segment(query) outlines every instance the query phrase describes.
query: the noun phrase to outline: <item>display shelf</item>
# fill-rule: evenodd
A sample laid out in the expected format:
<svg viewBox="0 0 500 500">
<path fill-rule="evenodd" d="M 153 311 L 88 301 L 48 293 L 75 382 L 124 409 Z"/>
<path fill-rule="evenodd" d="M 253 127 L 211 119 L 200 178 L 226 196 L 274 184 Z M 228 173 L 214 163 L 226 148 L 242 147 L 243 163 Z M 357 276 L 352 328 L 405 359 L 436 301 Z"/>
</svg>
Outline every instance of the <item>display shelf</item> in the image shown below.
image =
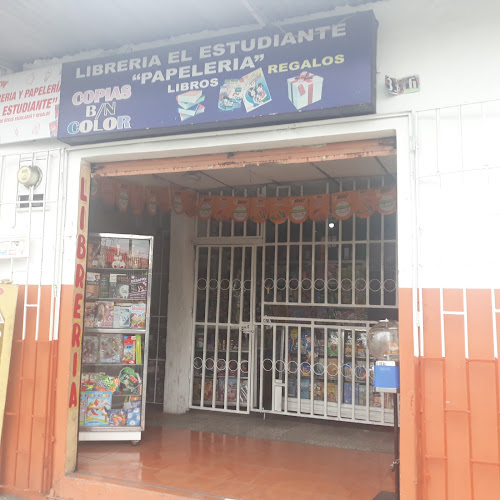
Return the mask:
<svg viewBox="0 0 500 500">
<path fill-rule="evenodd" d="M 125 329 L 122 328 L 118 329 L 114 329 L 113 327 L 93 328 L 88 328 L 84 327 L 84 333 L 96 333 L 105 334 L 109 333 L 116 334 L 131 334 L 129 335 L 139 334 L 141 335 L 147 333 L 147 329 L 133 329 L 135 328 Z"/>
<path fill-rule="evenodd" d="M 134 302 L 146 302 L 147 298 L 128 298 L 106 297 L 96 297 L 98 298 L 90 297 L 86 297 L 85 301 L 89 302 L 96 301 L 113 301 Z"/>
<path fill-rule="evenodd" d="M 79 439 L 83 441 L 129 440 L 135 442 L 140 440 L 145 422 L 145 402 L 149 345 L 150 304 L 151 299 L 153 238 L 148 236 L 109 234 L 89 234 L 87 253 L 86 297 L 84 307 L 84 323 L 82 345 L 82 364 L 79 431 Z M 134 267 L 114 268 L 95 264 L 109 262 L 113 260 L 130 264 L 141 261 L 141 268 Z M 129 293 L 136 296 L 128 297 Z"/>
<path fill-rule="evenodd" d="M 104 271 L 117 272 L 147 272 L 150 270 L 147 268 L 143 269 L 131 268 L 112 268 L 92 267 L 88 267 L 86 272 L 95 272 L 99 271 L 100 272 Z"/>
<path fill-rule="evenodd" d="M 131 366 L 129 367 L 138 366 L 142 366 L 145 364 L 143 363 L 96 363 L 82 362 L 82 365 L 87 366 L 107 366 L 111 367 L 116 366 Z"/>
</svg>

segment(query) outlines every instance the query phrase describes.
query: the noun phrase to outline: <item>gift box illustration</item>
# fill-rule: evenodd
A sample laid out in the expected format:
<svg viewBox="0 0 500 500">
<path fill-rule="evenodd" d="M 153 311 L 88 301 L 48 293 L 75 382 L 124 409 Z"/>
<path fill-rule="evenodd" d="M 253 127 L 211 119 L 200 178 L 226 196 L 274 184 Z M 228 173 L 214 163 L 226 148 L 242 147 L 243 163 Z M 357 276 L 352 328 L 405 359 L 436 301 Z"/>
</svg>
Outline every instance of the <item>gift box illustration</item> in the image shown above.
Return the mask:
<svg viewBox="0 0 500 500">
<path fill-rule="evenodd" d="M 320 101 L 322 97 L 323 77 L 306 72 L 302 72 L 300 75 L 287 79 L 288 87 L 288 96 L 293 105 L 298 109 L 300 109 L 313 103 Z"/>
<path fill-rule="evenodd" d="M 201 103 L 204 101 L 205 97 L 201 90 L 196 90 L 190 91 L 177 95 L 176 98 L 178 105 L 179 105 L 178 112 L 182 121 L 202 113 L 204 112 L 205 108 Z"/>
</svg>

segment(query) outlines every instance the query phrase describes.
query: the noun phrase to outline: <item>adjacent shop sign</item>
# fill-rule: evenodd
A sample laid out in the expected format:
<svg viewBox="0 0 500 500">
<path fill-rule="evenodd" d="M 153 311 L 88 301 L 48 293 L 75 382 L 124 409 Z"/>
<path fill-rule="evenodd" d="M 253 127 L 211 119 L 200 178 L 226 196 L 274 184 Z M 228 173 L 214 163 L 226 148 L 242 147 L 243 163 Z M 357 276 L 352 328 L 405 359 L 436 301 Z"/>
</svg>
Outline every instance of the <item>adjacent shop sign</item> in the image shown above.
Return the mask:
<svg viewBox="0 0 500 500">
<path fill-rule="evenodd" d="M 70 144 L 83 143 L 262 124 L 375 113 L 375 66 L 377 22 L 371 10 L 355 14 L 301 23 L 249 33 L 234 35 L 95 60 L 63 63 L 60 116 L 58 138 Z"/>
<path fill-rule="evenodd" d="M 0 76 L 0 144 L 39 139 L 44 139 L 57 136 L 58 110 L 61 76 L 61 64 L 18 73 Z"/>
</svg>

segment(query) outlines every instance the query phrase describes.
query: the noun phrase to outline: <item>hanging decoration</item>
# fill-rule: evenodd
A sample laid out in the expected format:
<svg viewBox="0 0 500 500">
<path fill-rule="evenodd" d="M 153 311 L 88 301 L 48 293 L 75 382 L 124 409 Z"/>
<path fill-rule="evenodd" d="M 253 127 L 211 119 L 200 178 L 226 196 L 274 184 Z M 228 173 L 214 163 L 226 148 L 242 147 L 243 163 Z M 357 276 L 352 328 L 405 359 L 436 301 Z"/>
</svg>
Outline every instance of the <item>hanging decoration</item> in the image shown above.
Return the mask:
<svg viewBox="0 0 500 500">
<path fill-rule="evenodd" d="M 355 208 L 356 204 L 356 200 L 357 196 L 355 191 L 345 191 L 331 194 L 331 212 L 334 217 L 339 220 L 346 220 L 350 218 L 354 213 Z"/>
<path fill-rule="evenodd" d="M 158 214 L 159 208 L 158 190 L 154 188 L 148 187 L 150 188 L 146 188 L 146 205 L 148 214 L 152 216 L 156 216 Z"/>
<path fill-rule="evenodd" d="M 268 202 L 269 206 L 269 218 L 273 223 L 277 224 L 281 224 L 289 218 L 291 209 L 290 203 L 290 199 L 287 197 L 278 197 L 276 198 L 270 198 Z"/>
<path fill-rule="evenodd" d="M 309 214 L 308 210 L 309 206 L 309 197 L 290 197 L 290 213 L 289 218 L 291 222 L 296 223 L 302 223 L 308 218 Z"/>
<path fill-rule="evenodd" d="M 200 195 L 198 202 L 198 211 L 197 215 L 200 220 L 208 220 L 212 217 L 214 213 L 215 201 L 216 196 L 206 195 Z"/>
<path fill-rule="evenodd" d="M 371 216 L 374 212 L 376 203 L 375 196 L 375 190 L 371 189 L 367 189 L 365 190 L 355 191 L 355 215 L 360 218 L 367 218 Z"/>
<path fill-rule="evenodd" d="M 219 196 L 217 197 L 213 197 L 217 199 L 216 200 L 213 213 L 213 218 L 218 221 L 223 221 L 221 222 L 227 221 L 231 218 L 232 212 L 233 198 L 228 196 Z"/>
<path fill-rule="evenodd" d="M 92 179 L 91 200 L 100 200 L 107 207 L 117 206 L 121 213 L 131 212 L 138 215 L 144 213 L 145 208 L 149 215 L 154 216 L 160 213 L 167 213 L 172 210 L 177 215 L 197 216 L 201 220 L 208 220 L 212 218 L 218 221 L 233 221 L 239 223 L 250 221 L 260 224 L 269 220 L 277 225 L 289 221 L 299 224 L 309 219 L 318 222 L 327 220 L 331 215 L 339 220 L 346 220 L 353 216 L 361 218 L 368 218 L 376 211 L 383 215 L 391 215 L 397 211 L 397 190 L 396 185 L 353 191 L 346 191 L 329 194 L 269 198 L 263 197 L 237 197 L 201 194 L 197 200 L 197 192 L 186 189 L 176 188 L 146 187 L 122 182 L 112 178 L 105 177 Z"/>
<path fill-rule="evenodd" d="M 314 221 L 318 222 L 326 220 L 330 214 L 330 202 L 328 194 L 322 194 L 318 195 L 309 195 L 309 218 Z"/>
<path fill-rule="evenodd" d="M 264 223 L 268 218 L 269 213 L 268 204 L 268 198 L 262 197 L 256 197 L 254 198 L 250 198 L 250 213 L 249 218 L 255 223 Z"/>
<path fill-rule="evenodd" d="M 121 212 L 127 212 L 128 207 L 130 198 L 129 187 L 128 183 L 119 183 L 116 190 L 116 204 Z"/>
<path fill-rule="evenodd" d="M 234 197 L 233 200 L 232 212 L 231 217 L 234 222 L 246 222 L 249 216 L 250 199 L 245 197 Z"/>
<path fill-rule="evenodd" d="M 377 211 L 383 215 L 389 215 L 395 213 L 397 210 L 397 190 L 395 184 L 390 186 L 386 186 L 375 189 L 375 207 Z"/>
</svg>

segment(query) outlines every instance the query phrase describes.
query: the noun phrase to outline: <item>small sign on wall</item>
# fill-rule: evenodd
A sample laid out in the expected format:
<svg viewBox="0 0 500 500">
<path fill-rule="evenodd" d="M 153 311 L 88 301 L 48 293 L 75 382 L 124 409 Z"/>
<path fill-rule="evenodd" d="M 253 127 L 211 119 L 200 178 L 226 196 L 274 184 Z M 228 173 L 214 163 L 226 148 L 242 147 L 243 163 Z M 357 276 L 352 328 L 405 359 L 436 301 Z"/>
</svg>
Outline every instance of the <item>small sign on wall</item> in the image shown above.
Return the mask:
<svg viewBox="0 0 500 500">
<path fill-rule="evenodd" d="M 387 89 L 390 94 L 395 95 L 405 94 L 419 92 L 420 90 L 420 81 L 418 75 L 414 75 L 398 79 L 385 75 L 385 84 Z"/>
</svg>

